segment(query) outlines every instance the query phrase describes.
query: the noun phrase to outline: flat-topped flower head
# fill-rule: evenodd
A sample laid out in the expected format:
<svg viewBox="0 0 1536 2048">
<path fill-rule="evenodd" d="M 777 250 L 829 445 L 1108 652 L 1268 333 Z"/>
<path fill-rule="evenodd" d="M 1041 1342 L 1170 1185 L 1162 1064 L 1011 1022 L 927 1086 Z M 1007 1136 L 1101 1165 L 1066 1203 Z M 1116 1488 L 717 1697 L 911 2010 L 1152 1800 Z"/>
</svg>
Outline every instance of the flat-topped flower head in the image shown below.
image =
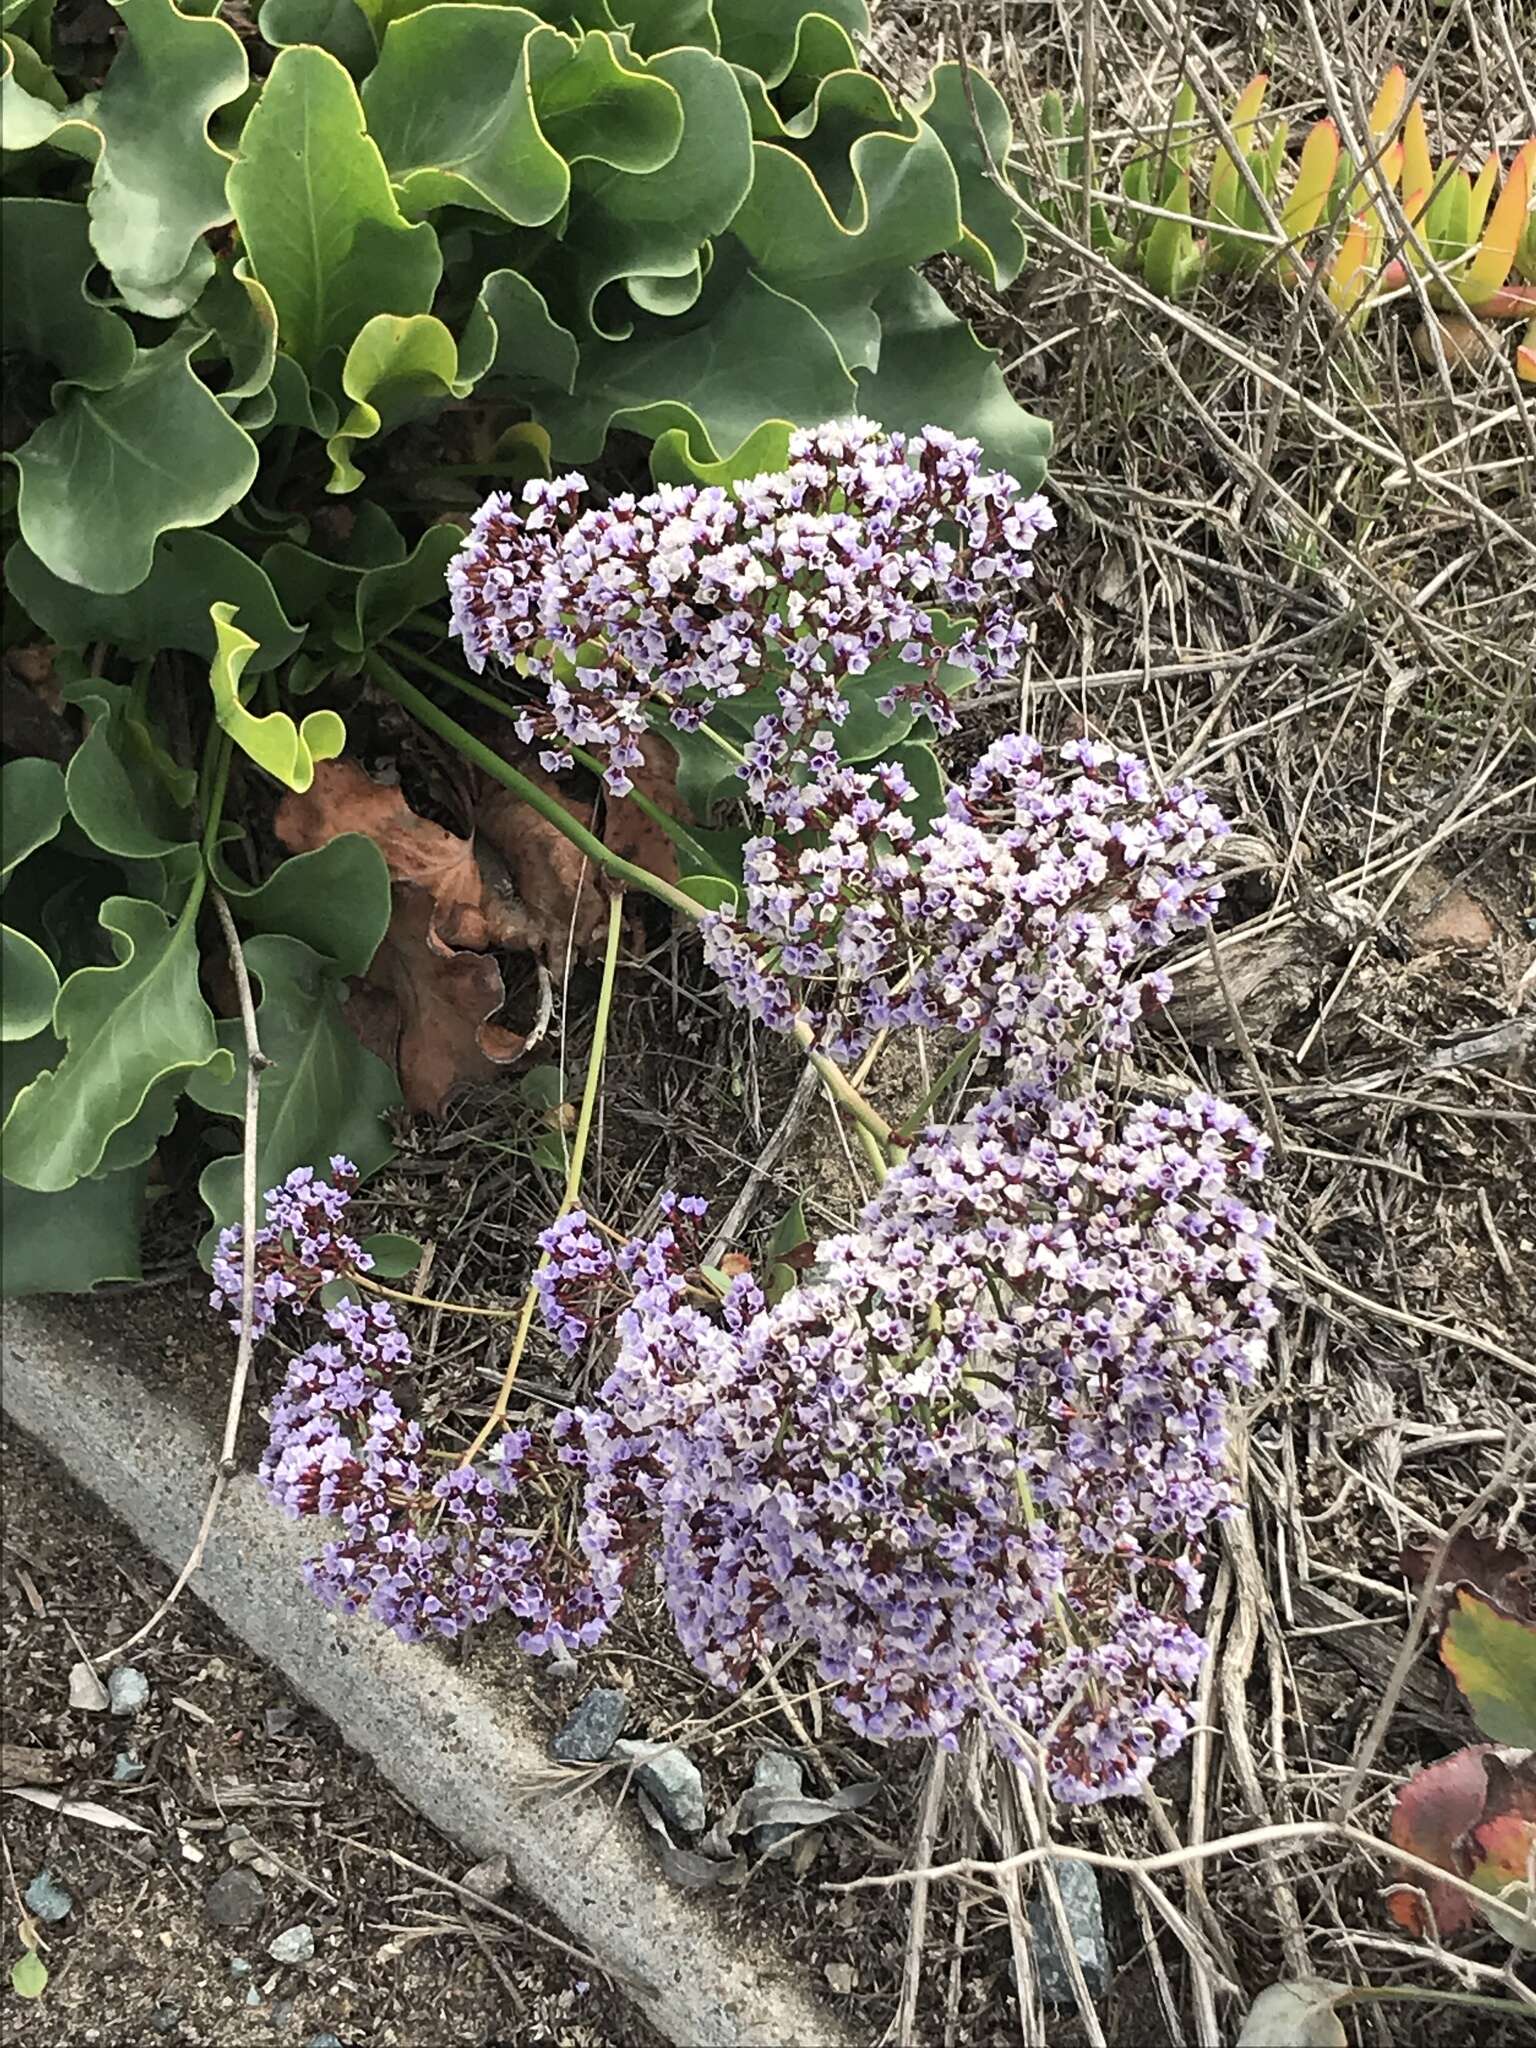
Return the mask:
<svg viewBox="0 0 1536 2048">
<path fill-rule="evenodd" d="M 1008 673 L 1025 631 L 1017 597 L 1037 537 L 1055 524 L 1042 497 L 1023 497 L 1015 477 L 984 467 L 979 445 L 931 427 L 908 437 L 855 418 L 792 435 L 785 470 L 730 487 L 671 485 L 591 506 L 581 476 L 528 482 L 518 499 L 499 492 L 484 503 L 448 573 L 453 626 L 476 673 L 494 663 L 532 687 L 518 727 L 552 770 L 569 765 L 573 745 L 601 756 L 613 791 L 624 793 L 650 716 L 660 710 L 683 729 L 696 728 L 716 706 L 769 682 L 777 697 L 758 722 L 748 790 L 757 797 L 796 758 L 804 735 L 839 721 L 847 708 L 842 687 L 884 659 L 904 665 L 882 701 L 910 698 L 944 727 L 952 721 L 943 672 L 968 668 L 985 681 Z"/>
<path fill-rule="evenodd" d="M 805 1020 L 832 1056 L 855 1061 L 881 1030 L 906 1025 L 945 1026 L 979 1036 L 984 1052 L 1039 1062 L 1127 1046 L 1137 1020 L 1164 995 L 1162 978 L 1145 972 L 1145 959 L 1176 935 L 1208 923 L 1216 906 L 1215 849 L 1229 827 L 1201 791 L 1179 785 L 1158 792 L 1143 763 L 1104 744 L 1076 740 L 1048 754 L 1032 738 L 999 739 L 948 796 L 946 812 L 918 835 L 902 810 L 913 794 L 899 766 L 859 772 L 838 762 L 829 744 L 812 754 L 803 778 L 768 795 L 768 830 L 747 844 L 742 904 L 710 914 L 704 925 L 705 952 L 730 999 L 779 1031 Z"/>
</svg>

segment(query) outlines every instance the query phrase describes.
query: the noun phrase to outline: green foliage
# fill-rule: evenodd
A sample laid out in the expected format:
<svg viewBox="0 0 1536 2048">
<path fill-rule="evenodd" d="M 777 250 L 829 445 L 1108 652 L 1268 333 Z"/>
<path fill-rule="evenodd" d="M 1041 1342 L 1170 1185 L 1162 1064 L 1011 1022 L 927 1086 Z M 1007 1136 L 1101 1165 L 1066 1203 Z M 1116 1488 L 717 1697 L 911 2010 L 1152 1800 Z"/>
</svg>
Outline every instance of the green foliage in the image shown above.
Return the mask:
<svg viewBox="0 0 1536 2048">
<path fill-rule="evenodd" d="M 261 1034 L 280 1063 L 262 1079 L 261 1173 L 269 1179 L 342 1148 L 370 1167 L 385 1156 L 393 1084 L 340 1021 L 345 978 L 365 972 L 390 919 L 389 880 L 376 847 L 353 837 L 274 863 L 269 818 L 282 790 L 305 791 L 357 721 L 364 657 L 387 634 L 445 641 L 443 574 L 470 509 L 487 490 L 575 464 L 601 464 L 604 482 L 643 487 L 643 443 L 657 481 L 729 483 L 783 462 L 791 428 L 859 410 L 894 428 L 934 423 L 973 434 L 1030 489 L 1041 480 L 1050 431 L 1013 402 L 998 365 L 917 268 L 949 254 L 1004 289 L 1026 257 L 1017 210 L 996 174 L 1013 145 L 1006 109 L 986 80 L 942 64 L 908 104 L 858 64 L 864 0 L 542 0 L 530 6 L 384 0 L 264 0 L 234 27 L 205 0 L 118 0 L 121 33 L 99 70 L 54 71 L 46 9 L 7 7 L 3 58 L 5 349 L 13 484 L 3 516 L 10 638 L 51 643 L 72 749 L 64 773 L 40 760 L 7 765 L 5 1290 L 82 1287 L 138 1271 L 133 1242 L 151 1155 L 172 1130 L 218 1220 L 231 1214 L 244 1086 L 239 1032 L 209 1005 L 224 973 L 209 884 L 226 898 L 261 986 Z M 740 832 L 710 813 L 725 794 L 720 757 L 679 744 L 681 778 L 698 819 L 679 849 L 692 892 L 722 901 L 739 871 Z M 929 801 L 942 788 L 937 763 L 908 719 L 875 715 L 873 681 L 844 734 L 851 759 L 896 749 Z"/>
<path fill-rule="evenodd" d="M 1441 1642 L 1440 1655 L 1465 1697 L 1480 1730 L 1490 1740 L 1536 1749 L 1536 1623 L 1505 1611 L 1470 1585 L 1456 1587 Z"/>
</svg>

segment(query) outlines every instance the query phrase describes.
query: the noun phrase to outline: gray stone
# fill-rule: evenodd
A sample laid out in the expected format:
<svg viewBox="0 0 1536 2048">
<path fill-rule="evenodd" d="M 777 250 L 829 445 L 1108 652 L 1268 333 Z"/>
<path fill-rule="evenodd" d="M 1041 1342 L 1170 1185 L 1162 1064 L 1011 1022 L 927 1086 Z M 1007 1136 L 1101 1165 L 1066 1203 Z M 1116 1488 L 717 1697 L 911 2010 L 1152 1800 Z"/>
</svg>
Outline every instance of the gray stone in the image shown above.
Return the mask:
<svg viewBox="0 0 1536 2048">
<path fill-rule="evenodd" d="M 269 1945 L 267 1953 L 280 1964 L 297 1965 L 310 1961 L 315 1953 L 315 1937 L 308 1923 L 300 1923 L 280 1933 Z"/>
<path fill-rule="evenodd" d="M 245 2003 L 248 2008 L 258 2007 L 261 2003 L 261 1991 L 253 1984 L 246 1992 Z"/>
<path fill-rule="evenodd" d="M 175 2031 L 179 2025 L 181 2017 L 181 2010 L 179 2006 L 166 2004 L 156 2007 L 151 2015 L 151 2024 L 155 2032 L 164 2035 L 168 2035 Z"/>
<path fill-rule="evenodd" d="M 117 1784 L 128 1784 L 136 1782 L 144 1776 L 146 1767 L 132 1751 L 123 1751 L 114 1758 L 112 1781 Z"/>
<path fill-rule="evenodd" d="M 230 1962 L 230 1970 L 232 1974 L 241 1977 L 251 1975 L 252 1965 L 248 1959 L 236 1957 Z"/>
<path fill-rule="evenodd" d="M 334 2033 L 322 2032 L 309 2037 L 303 2048 L 343 2048 L 342 2042 Z"/>
<path fill-rule="evenodd" d="M 600 1687 L 590 1693 L 578 1706 L 553 1738 L 551 1747 L 554 1758 L 564 1763 L 594 1763 L 603 1761 L 609 1756 L 628 1719 L 630 1701 L 621 1690 Z"/>
<path fill-rule="evenodd" d="M 798 1798 L 803 1796 L 803 1771 L 798 1759 L 783 1750 L 769 1750 L 759 1756 L 754 1770 L 753 1787 L 768 1790 L 777 1797 Z M 753 1848 L 759 1853 L 783 1853 L 781 1846 L 799 1831 L 793 1823 L 764 1822 L 752 1829 Z"/>
<path fill-rule="evenodd" d="M 225 1871 L 209 1888 L 204 1901 L 205 1914 L 214 1924 L 232 1928 L 242 1928 L 253 1924 L 260 1918 L 265 1906 L 264 1890 L 258 1878 L 248 1870 L 236 1867 Z"/>
<path fill-rule="evenodd" d="M 68 1890 L 58 1882 L 50 1869 L 44 1868 L 30 1883 L 24 1895 L 24 1902 L 29 1912 L 45 1923 L 55 1924 L 65 1919 L 72 1909 L 74 1901 Z"/>
<path fill-rule="evenodd" d="M 1097 1878 L 1089 1865 L 1063 1859 L 1052 1860 L 1074 1946 L 1090 1995 L 1098 1999 L 1108 1994 L 1113 1972 Z M 1048 1900 L 1037 1894 L 1028 1901 L 1027 1909 L 1034 1961 L 1043 2002 L 1056 2008 L 1071 2008 L 1075 2002 L 1068 1966 L 1058 1936 L 1056 1919 Z"/>
<path fill-rule="evenodd" d="M 698 1769 L 681 1749 L 642 1741 L 622 1741 L 615 1744 L 615 1753 L 636 1761 L 635 1783 L 653 1802 L 670 1832 L 694 1837 L 703 1831 L 707 1816 L 703 1784 Z"/>
<path fill-rule="evenodd" d="M 70 1668 L 68 1700 L 71 1709 L 93 1713 L 106 1711 L 109 1701 L 108 1692 L 88 1663 L 80 1660 Z"/>
<path fill-rule="evenodd" d="M 110 1710 L 113 1715 L 126 1718 L 139 1711 L 148 1701 L 150 1689 L 148 1679 L 142 1671 L 132 1666 L 118 1666 L 109 1673 L 107 1688 Z"/>
</svg>

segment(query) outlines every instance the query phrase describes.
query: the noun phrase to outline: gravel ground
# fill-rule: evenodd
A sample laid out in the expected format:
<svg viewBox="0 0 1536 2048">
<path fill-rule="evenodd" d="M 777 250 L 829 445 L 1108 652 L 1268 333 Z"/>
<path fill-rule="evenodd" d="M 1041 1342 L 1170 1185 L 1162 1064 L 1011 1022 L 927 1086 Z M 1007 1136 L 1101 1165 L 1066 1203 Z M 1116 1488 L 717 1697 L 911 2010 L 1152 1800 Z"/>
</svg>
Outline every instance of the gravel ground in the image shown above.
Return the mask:
<svg viewBox="0 0 1536 2048">
<path fill-rule="evenodd" d="M 70 1669 L 83 1652 L 100 1653 L 139 1628 L 168 1589 L 168 1577 L 122 1528 L 15 1430 L 4 1429 L 4 1543 L 0 1585 L 5 1759 L 3 1927 L 5 1973 L 21 1955 L 19 1900 L 44 1872 L 70 1897 L 67 1914 L 41 1925 L 49 1983 L 35 2003 L 0 1990 L 0 2032 L 10 2048 L 160 2041 L 249 2048 L 425 2048 L 509 2042 L 539 2048 L 653 2048 L 657 2038 L 590 1964 L 513 1891 L 472 1906 L 450 1887 L 465 1876 L 464 1859 L 190 1596 L 131 1660 L 149 1690 L 135 1712 L 87 1711 L 69 1706 Z M 47 1777 L 62 1795 L 137 1824 L 139 1831 L 48 1811 L 14 1793 L 18 1777 Z M 43 1755 L 36 1768 L 17 1772 L 15 1747 Z M 278 1962 L 270 1950 L 302 1954 L 314 1942 L 311 1960 Z"/>
</svg>

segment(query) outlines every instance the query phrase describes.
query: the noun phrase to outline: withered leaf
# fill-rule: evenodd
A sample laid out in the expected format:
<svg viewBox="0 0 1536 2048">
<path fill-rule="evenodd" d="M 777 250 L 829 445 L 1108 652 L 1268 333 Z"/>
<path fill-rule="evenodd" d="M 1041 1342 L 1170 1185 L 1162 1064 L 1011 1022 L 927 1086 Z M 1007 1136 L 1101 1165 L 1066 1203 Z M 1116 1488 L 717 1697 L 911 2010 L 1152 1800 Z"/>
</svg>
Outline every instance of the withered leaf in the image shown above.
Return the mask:
<svg viewBox="0 0 1536 2048">
<path fill-rule="evenodd" d="M 1509 1615 L 1521 1620 L 1536 1621 L 1536 1559 L 1527 1553 L 1500 1545 L 1495 1539 L 1462 1530 L 1454 1534 L 1435 1573 L 1438 1589 L 1467 1583 Z M 1438 1546 L 1425 1544 L 1403 1549 L 1398 1564 L 1405 1577 L 1415 1586 L 1422 1586 L 1434 1563 Z"/>
<path fill-rule="evenodd" d="M 434 928 L 434 900 L 426 886 L 399 881 L 393 886 L 391 922 L 370 971 L 370 983 L 393 996 L 399 1017 L 394 1057 L 407 1107 L 420 1113 L 439 1114 L 457 1089 L 488 1078 L 496 1066 L 514 1060 L 523 1049 L 523 1036 L 490 1022 L 506 999 L 501 969 L 491 954 L 451 948 Z"/>
</svg>

